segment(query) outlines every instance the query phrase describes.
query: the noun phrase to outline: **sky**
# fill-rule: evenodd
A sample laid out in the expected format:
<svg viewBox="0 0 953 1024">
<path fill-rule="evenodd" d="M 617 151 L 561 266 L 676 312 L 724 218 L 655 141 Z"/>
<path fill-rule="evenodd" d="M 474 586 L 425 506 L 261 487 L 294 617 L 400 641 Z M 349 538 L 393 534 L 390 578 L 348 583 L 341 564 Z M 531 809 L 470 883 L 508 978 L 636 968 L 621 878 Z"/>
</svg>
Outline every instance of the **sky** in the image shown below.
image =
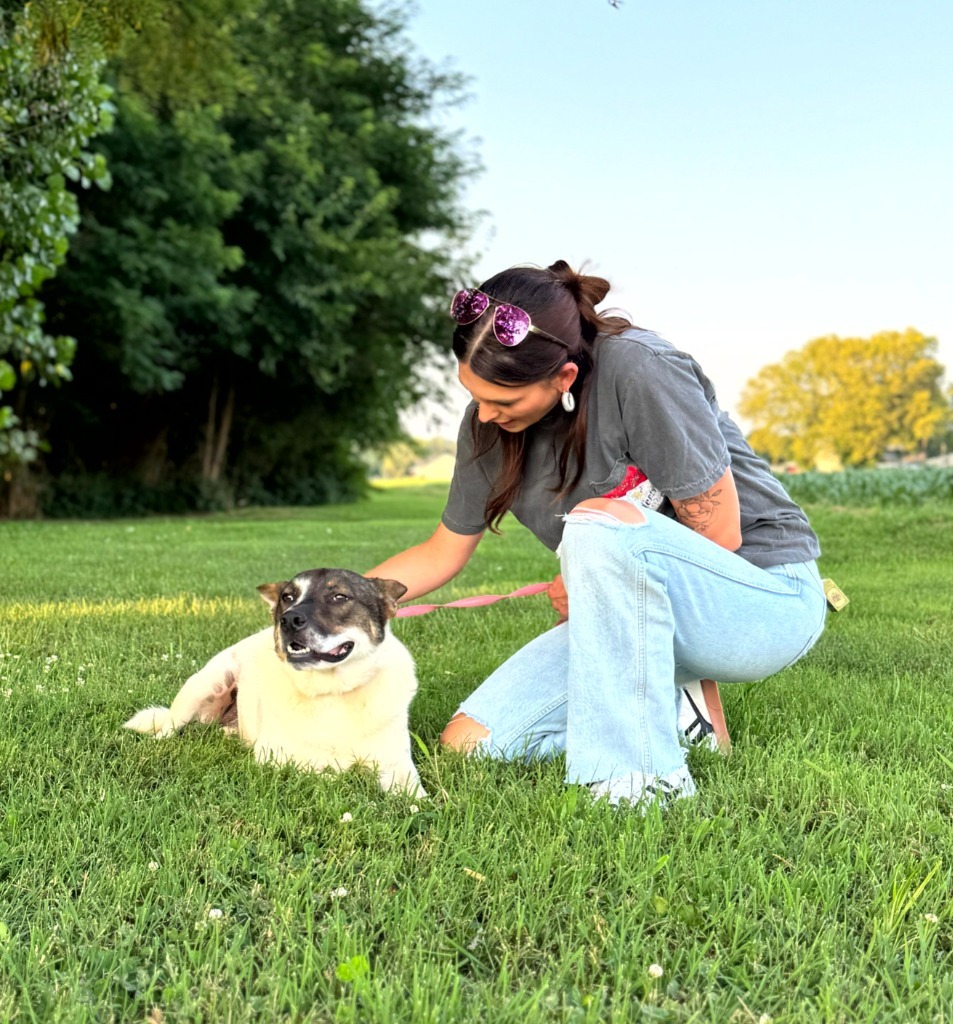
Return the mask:
<svg viewBox="0 0 953 1024">
<path fill-rule="evenodd" d="M 867 337 L 879 331 L 913 327 L 940 341 L 939 357 L 953 379 L 953 2 L 949 0 L 623 0 L 618 10 L 603 0 L 416 0 L 405 36 L 417 54 L 468 77 L 466 102 L 434 116 L 483 162 L 483 171 L 461 194 L 463 208 L 486 211 L 470 245 L 477 259 L 474 283 L 516 263 L 550 264 L 559 257 L 607 278 L 613 286 L 604 306 L 618 307 L 698 360 L 716 386 L 721 405 L 735 416 L 742 387 L 759 369 L 819 336 Z M 429 403 L 405 419 L 413 436 L 454 436 L 466 395 L 456 383 L 447 410 Z"/>
</svg>

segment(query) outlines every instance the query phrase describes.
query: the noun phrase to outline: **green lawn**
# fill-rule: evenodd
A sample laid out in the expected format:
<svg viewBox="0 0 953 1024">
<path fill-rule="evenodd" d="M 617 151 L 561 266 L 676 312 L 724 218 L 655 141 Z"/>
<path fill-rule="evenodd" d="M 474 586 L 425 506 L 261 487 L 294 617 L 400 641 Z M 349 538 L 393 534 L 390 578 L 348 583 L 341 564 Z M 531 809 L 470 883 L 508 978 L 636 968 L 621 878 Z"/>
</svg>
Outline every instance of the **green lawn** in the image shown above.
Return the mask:
<svg viewBox="0 0 953 1024">
<path fill-rule="evenodd" d="M 554 621 L 544 596 L 399 621 L 394 629 L 417 657 L 421 688 L 411 712 L 418 764 L 431 801 L 382 796 L 368 773 L 317 776 L 258 765 L 241 745 L 212 728 L 192 727 L 176 740 L 159 743 L 121 730 L 125 717 L 150 702 L 167 703 L 187 675 L 213 653 L 268 622 L 254 586 L 324 564 L 362 570 L 429 533 L 439 515 L 444 487 L 384 492 L 359 505 L 133 521 L 0 523 L 0 1021 L 514 1022 L 562 1021 L 948 1021 L 953 1007 L 953 624 L 953 508 L 943 503 L 851 510 L 816 504 L 808 509 L 825 548 L 821 566 L 852 598 L 807 660 L 764 683 L 723 689 L 735 753 L 729 758 L 692 752 L 699 797 L 645 817 L 593 803 L 586 791 L 562 786 L 560 765 L 513 766 L 437 753 L 437 735 L 459 700 L 508 654 Z M 490 537 L 442 599 L 512 589 L 553 575 L 554 557 L 511 521 L 502 538 Z"/>
</svg>

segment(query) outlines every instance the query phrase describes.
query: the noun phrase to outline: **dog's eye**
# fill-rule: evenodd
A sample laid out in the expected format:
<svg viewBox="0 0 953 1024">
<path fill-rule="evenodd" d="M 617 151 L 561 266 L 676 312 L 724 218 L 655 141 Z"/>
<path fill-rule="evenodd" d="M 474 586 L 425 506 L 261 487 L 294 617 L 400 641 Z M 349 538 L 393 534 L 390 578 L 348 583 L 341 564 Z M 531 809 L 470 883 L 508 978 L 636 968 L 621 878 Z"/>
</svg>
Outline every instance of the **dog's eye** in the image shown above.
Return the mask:
<svg viewBox="0 0 953 1024">
<path fill-rule="evenodd" d="M 290 602 L 293 600 L 294 596 L 292 592 L 285 592 L 281 594 L 280 599 L 283 602 Z"/>
<path fill-rule="evenodd" d="M 344 602 L 350 600 L 349 595 L 342 593 L 337 593 L 331 596 L 331 601 L 339 603 Z"/>
</svg>

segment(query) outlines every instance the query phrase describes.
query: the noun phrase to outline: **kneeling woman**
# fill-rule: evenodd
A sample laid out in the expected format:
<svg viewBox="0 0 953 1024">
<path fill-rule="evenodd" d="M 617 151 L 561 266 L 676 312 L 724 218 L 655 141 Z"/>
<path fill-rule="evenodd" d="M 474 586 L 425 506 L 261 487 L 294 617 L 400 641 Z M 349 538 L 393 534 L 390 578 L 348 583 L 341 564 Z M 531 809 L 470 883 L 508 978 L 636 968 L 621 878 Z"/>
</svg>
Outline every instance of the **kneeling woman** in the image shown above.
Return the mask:
<svg viewBox="0 0 953 1024">
<path fill-rule="evenodd" d="M 585 784 L 614 803 L 694 794 L 676 719 L 680 688 L 705 677 L 725 682 L 758 680 L 785 668 L 808 651 L 823 630 L 826 602 L 815 561 L 820 549 L 806 518 L 717 403 L 713 387 L 695 360 L 647 330 L 595 311 L 610 287 L 602 278 L 579 275 L 561 260 L 548 268 L 515 267 L 455 296 L 450 313 L 457 323 L 453 341 L 461 382 L 474 398 L 461 424 L 454 476 L 441 524 L 427 541 L 392 557 L 368 573 L 404 582 L 410 600 L 441 586 L 463 569 L 487 528 L 495 529 L 507 510 L 560 556 L 562 572 L 549 588 L 553 604 L 567 619 L 514 654 L 466 699 L 441 736 L 443 744 L 466 751 L 479 747 L 504 757 L 566 754 L 567 782 Z"/>
</svg>

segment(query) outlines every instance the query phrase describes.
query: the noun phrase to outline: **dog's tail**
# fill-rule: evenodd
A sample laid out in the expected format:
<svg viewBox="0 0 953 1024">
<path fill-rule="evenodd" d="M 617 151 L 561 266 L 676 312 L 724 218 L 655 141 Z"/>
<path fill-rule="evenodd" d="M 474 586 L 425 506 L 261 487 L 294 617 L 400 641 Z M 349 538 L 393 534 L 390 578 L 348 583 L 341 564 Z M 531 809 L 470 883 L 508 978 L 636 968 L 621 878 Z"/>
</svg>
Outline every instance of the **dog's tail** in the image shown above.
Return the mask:
<svg viewBox="0 0 953 1024">
<path fill-rule="evenodd" d="M 173 735 L 176 729 L 170 709 L 163 707 L 151 706 L 140 711 L 124 723 L 124 728 L 161 738 Z"/>
</svg>

